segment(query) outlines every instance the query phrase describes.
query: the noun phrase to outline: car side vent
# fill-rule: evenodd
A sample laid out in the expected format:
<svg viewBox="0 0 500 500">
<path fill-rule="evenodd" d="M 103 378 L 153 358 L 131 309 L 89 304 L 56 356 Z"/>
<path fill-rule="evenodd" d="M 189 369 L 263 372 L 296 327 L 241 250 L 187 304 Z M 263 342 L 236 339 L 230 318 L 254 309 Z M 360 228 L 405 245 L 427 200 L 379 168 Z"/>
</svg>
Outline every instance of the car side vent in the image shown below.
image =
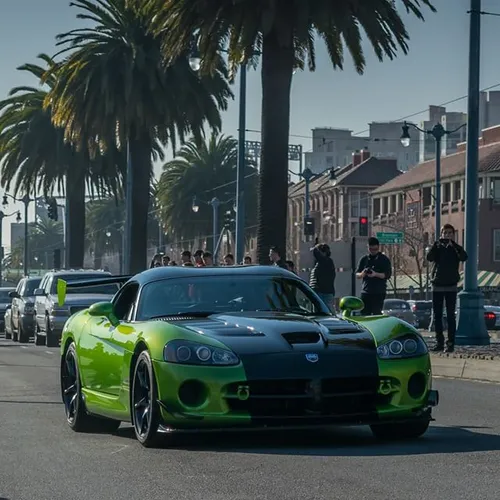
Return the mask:
<svg viewBox="0 0 500 500">
<path fill-rule="evenodd" d="M 290 345 L 299 344 L 314 344 L 319 342 L 322 338 L 318 332 L 292 332 L 288 333 L 281 334 Z"/>
<path fill-rule="evenodd" d="M 334 335 L 343 334 L 350 334 L 363 332 L 366 330 L 365 329 L 358 325 L 352 324 L 348 325 L 344 325 L 334 328 L 329 327 L 328 329 L 330 334 Z"/>
</svg>

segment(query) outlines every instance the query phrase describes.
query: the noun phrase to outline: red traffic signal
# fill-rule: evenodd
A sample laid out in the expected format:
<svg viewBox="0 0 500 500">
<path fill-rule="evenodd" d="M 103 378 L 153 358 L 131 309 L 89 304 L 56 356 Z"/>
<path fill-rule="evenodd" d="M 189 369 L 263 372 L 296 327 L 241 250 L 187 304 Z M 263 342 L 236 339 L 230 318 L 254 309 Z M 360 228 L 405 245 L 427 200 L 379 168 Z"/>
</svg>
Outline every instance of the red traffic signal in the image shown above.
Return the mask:
<svg viewBox="0 0 500 500">
<path fill-rule="evenodd" d="M 368 218 L 366 217 L 359 217 L 359 236 L 363 237 L 367 237 L 368 235 Z"/>
<path fill-rule="evenodd" d="M 365 217 L 360 217 L 360 224 L 365 225 L 368 223 L 368 219 Z"/>
</svg>

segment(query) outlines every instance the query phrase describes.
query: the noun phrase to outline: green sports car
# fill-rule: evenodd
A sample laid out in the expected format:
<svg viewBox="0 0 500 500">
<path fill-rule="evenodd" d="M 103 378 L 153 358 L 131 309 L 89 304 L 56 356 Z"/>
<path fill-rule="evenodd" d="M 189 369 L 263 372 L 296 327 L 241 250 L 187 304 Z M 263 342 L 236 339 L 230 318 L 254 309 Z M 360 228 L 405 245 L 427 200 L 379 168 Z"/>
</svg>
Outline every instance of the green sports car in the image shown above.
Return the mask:
<svg viewBox="0 0 500 500">
<path fill-rule="evenodd" d="M 363 309 L 363 302 L 355 297 L 344 297 L 341 302 L 342 317 L 333 315 L 313 290 L 294 274 L 275 266 L 237 266 L 221 268 L 165 267 L 151 269 L 137 275 L 58 283 L 59 302 L 63 305 L 67 288 L 122 283 L 120 290 L 110 303 L 97 303 L 71 317 L 65 325 L 62 336 L 60 381 L 67 422 L 74 431 L 115 431 L 122 422 L 131 422 L 138 440 L 145 446 L 152 446 L 164 432 L 262 428 L 296 428 L 338 425 L 369 425 L 377 437 L 386 439 L 419 437 L 425 433 L 431 420 L 431 409 L 438 404 L 438 392 L 432 389 L 431 364 L 426 343 L 413 326 L 397 318 L 385 316 L 352 317 L 352 312 Z"/>
</svg>

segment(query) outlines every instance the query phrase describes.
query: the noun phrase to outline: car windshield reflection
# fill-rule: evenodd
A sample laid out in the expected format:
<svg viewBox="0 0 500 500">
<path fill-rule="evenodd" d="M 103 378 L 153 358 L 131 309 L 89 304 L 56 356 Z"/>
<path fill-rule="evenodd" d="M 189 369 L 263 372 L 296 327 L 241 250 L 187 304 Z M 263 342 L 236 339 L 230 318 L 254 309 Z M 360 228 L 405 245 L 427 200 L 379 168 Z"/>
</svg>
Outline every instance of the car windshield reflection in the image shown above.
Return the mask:
<svg viewBox="0 0 500 500">
<path fill-rule="evenodd" d="M 326 308 L 302 281 L 287 278 L 268 276 L 226 276 L 192 277 L 161 280 L 146 284 L 142 290 L 137 313 L 137 320 L 141 321 L 159 317 L 193 314 L 198 316 L 202 313 L 210 313 L 262 311 L 276 311 L 307 315 L 329 314 Z"/>
</svg>

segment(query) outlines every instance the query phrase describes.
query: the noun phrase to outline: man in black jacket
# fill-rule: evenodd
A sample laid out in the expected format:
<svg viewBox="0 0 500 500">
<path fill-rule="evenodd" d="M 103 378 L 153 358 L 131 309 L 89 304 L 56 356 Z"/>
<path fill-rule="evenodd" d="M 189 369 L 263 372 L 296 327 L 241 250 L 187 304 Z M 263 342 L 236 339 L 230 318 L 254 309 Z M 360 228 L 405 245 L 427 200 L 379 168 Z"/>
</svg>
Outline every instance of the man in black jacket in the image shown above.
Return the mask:
<svg viewBox="0 0 500 500">
<path fill-rule="evenodd" d="M 392 268 L 391 263 L 388 257 L 380 251 L 378 238 L 373 237 L 368 238 L 368 249 L 369 253 L 361 258 L 358 264 L 356 275 L 357 279 L 362 279 L 362 290 L 361 297 L 365 306 L 362 315 L 381 315 L 386 294 L 387 282 L 390 278 L 392 274 Z"/>
<path fill-rule="evenodd" d="M 467 254 L 462 246 L 461 246 L 454 241 L 455 233 L 454 227 L 450 224 L 445 224 L 441 230 L 441 238 L 434 243 L 427 255 L 427 260 L 433 263 L 431 274 L 434 323 L 436 336 L 436 345 L 433 351 L 443 351 L 444 347 L 443 322 L 443 315 L 444 303 L 446 303 L 446 307 L 448 327 L 448 337 L 445 352 L 453 352 L 454 348 L 456 328 L 456 318 L 455 313 L 458 289 L 457 286 L 460 279 L 459 267 L 461 262 L 467 261 Z"/>
<path fill-rule="evenodd" d="M 334 304 L 335 288 L 334 284 L 336 276 L 336 272 L 334 263 L 331 257 L 330 247 L 326 244 L 317 244 L 311 249 L 315 260 L 315 264 L 310 275 L 310 286 L 322 299 L 332 312 L 334 312 Z"/>
</svg>

